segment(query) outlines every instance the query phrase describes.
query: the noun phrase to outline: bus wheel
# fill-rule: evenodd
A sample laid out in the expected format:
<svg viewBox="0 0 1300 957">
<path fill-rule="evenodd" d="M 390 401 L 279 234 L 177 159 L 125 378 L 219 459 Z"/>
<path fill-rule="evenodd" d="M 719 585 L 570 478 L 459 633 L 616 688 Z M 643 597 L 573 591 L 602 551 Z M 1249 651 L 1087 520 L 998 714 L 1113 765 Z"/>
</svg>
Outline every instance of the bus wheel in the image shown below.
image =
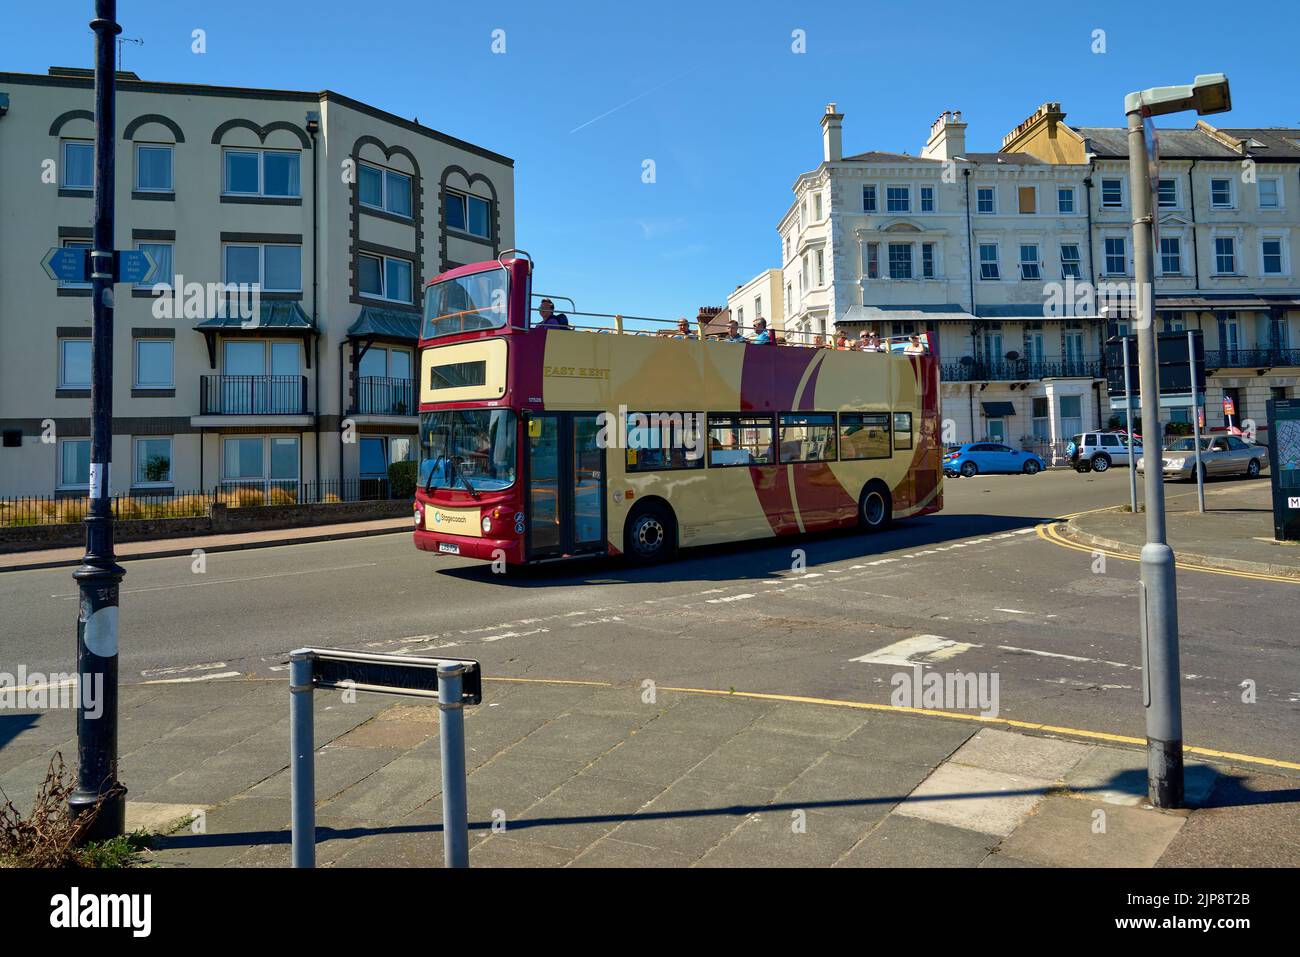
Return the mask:
<svg viewBox="0 0 1300 957">
<path fill-rule="evenodd" d="M 892 520 L 892 506 L 890 493 L 882 482 L 872 482 L 864 490 L 861 496 L 859 506 L 859 524 L 866 532 L 876 532 L 887 528 Z"/>
<path fill-rule="evenodd" d="M 648 504 L 635 512 L 630 518 L 625 529 L 625 554 L 635 562 L 646 564 L 668 560 L 676 552 L 676 524 L 670 510 L 656 504 Z"/>
</svg>

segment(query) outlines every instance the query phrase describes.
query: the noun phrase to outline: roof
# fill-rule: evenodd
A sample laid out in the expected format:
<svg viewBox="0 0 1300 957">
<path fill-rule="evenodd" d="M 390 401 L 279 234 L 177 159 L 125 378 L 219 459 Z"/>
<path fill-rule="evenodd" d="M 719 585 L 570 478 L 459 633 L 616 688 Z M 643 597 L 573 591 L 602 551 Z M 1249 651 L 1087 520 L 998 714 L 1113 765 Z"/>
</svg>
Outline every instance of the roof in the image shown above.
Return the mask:
<svg viewBox="0 0 1300 957">
<path fill-rule="evenodd" d="M 364 306 L 347 332 L 348 338 L 380 337 L 415 341 L 419 338 L 421 319 L 419 312 L 368 306 Z"/>
<path fill-rule="evenodd" d="M 928 158 L 904 153 L 896 153 L 880 151 L 869 151 L 862 153 L 843 157 L 843 161 L 876 162 L 917 161 L 940 164 L 941 160 Z"/>
<path fill-rule="evenodd" d="M 1007 165 L 1046 165 L 1042 159 L 1027 153 L 975 152 L 969 152 L 958 158 L 975 163 L 993 163 Z"/>
<path fill-rule="evenodd" d="M 1216 137 L 1206 129 L 1157 129 L 1157 138 L 1161 159 L 1240 159 L 1247 156 L 1260 160 L 1283 162 L 1300 162 L 1300 129 L 1284 128 L 1217 128 L 1223 137 Z M 1092 151 L 1102 158 L 1128 158 L 1127 130 L 1118 128 L 1080 127 L 1075 131 L 1088 140 Z M 1228 144 L 1225 139 L 1245 142 L 1245 154 Z"/>
<path fill-rule="evenodd" d="M 237 314 L 231 314 L 204 319 L 193 327 L 198 331 L 241 331 L 254 333 L 268 331 L 317 332 L 311 320 L 297 301 L 270 301 L 262 300 L 260 304 L 259 316 L 256 324 L 246 326 L 247 319 Z"/>
<path fill-rule="evenodd" d="M 868 322 L 897 321 L 901 322 L 932 319 L 943 320 L 973 321 L 975 317 L 971 316 L 958 304 L 947 303 L 943 304 L 855 305 L 848 308 L 842 317 L 836 320 L 836 325 L 855 325 Z"/>
</svg>

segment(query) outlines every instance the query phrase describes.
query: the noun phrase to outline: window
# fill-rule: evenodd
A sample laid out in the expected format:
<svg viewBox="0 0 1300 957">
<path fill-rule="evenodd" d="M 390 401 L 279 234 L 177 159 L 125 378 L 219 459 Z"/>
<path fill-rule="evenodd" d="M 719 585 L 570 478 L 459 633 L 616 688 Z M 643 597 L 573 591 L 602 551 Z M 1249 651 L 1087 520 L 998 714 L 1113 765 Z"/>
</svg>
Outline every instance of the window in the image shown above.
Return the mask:
<svg viewBox="0 0 1300 957">
<path fill-rule="evenodd" d="M 300 197 L 300 153 L 287 151 L 252 150 L 226 150 L 224 154 L 224 194 L 274 197 Z"/>
<path fill-rule="evenodd" d="M 1283 246 L 1280 238 L 1266 238 L 1261 241 L 1261 272 L 1265 275 L 1282 275 L 1284 271 L 1283 256 Z"/>
<path fill-rule="evenodd" d="M 62 488 L 89 488 L 90 439 L 60 439 L 59 444 L 59 463 L 58 486 Z"/>
<path fill-rule="evenodd" d="M 1061 418 L 1062 434 L 1071 436 L 1082 431 L 1082 397 L 1078 395 L 1062 395 L 1059 401 L 1059 407 Z"/>
<path fill-rule="evenodd" d="M 873 213 L 878 211 L 877 198 L 877 187 L 873 184 L 868 184 L 863 186 L 863 211 Z"/>
<path fill-rule="evenodd" d="M 820 287 L 825 285 L 824 260 L 824 250 L 818 249 L 815 254 L 816 264 L 817 285 Z"/>
<path fill-rule="evenodd" d="M 979 244 L 980 266 L 980 279 L 985 280 L 996 280 L 1000 279 L 998 248 L 997 244 Z"/>
<path fill-rule="evenodd" d="M 62 187 L 73 189 L 93 189 L 94 173 L 94 146 L 90 141 L 64 141 L 62 145 Z"/>
<path fill-rule="evenodd" d="M 1080 253 L 1078 244 L 1069 243 L 1060 245 L 1060 253 L 1062 273 L 1062 278 L 1081 279 Z"/>
<path fill-rule="evenodd" d="M 359 294 L 394 301 L 412 303 L 412 279 L 413 269 L 411 261 L 386 256 L 358 254 L 357 268 Z"/>
<path fill-rule="evenodd" d="M 1031 427 L 1034 437 L 1041 441 L 1050 441 L 1050 415 L 1049 400 L 1045 397 L 1033 397 L 1032 402 Z"/>
<path fill-rule="evenodd" d="M 59 388 L 70 389 L 89 389 L 91 385 L 91 339 L 59 339 Z"/>
<path fill-rule="evenodd" d="M 1123 208 L 1123 180 L 1118 178 L 1104 178 L 1101 182 L 1101 207 L 1106 208 Z"/>
<path fill-rule="evenodd" d="M 920 212 L 935 212 L 935 207 L 934 186 L 922 185 L 919 189 Z"/>
<path fill-rule="evenodd" d="M 626 471 L 630 473 L 652 471 L 704 468 L 705 460 L 700 428 L 705 416 L 700 412 L 628 412 L 626 420 Z"/>
<path fill-rule="evenodd" d="M 928 279 L 932 279 L 936 277 L 935 256 L 935 243 L 921 243 L 922 259 L 922 278 Z"/>
<path fill-rule="evenodd" d="M 754 302 L 754 313 L 755 317 L 759 317 L 763 316 L 762 303 L 762 296 L 756 296 Z"/>
<path fill-rule="evenodd" d="M 260 283 L 262 291 L 301 292 L 301 247 L 296 245 L 226 245 L 225 250 L 224 282 L 228 284 L 249 284 Z"/>
<path fill-rule="evenodd" d="M 1075 195 L 1073 187 L 1057 187 L 1057 197 L 1058 213 L 1063 214 L 1071 214 L 1075 212 Z"/>
<path fill-rule="evenodd" d="M 172 437 L 139 437 L 134 440 L 135 448 L 133 486 L 161 485 L 172 485 Z"/>
<path fill-rule="evenodd" d="M 173 245 L 169 243 L 137 243 L 137 249 L 146 252 L 154 259 L 156 266 L 153 276 L 149 281 L 138 283 L 135 288 L 150 289 L 156 284 L 162 283 L 170 287 L 174 286 L 175 278 L 174 268 Z"/>
<path fill-rule="evenodd" d="M 886 196 L 887 204 L 887 212 L 898 213 L 910 211 L 910 186 L 887 186 Z"/>
<path fill-rule="evenodd" d="M 412 216 L 412 180 L 410 176 L 392 170 L 384 169 L 363 163 L 359 165 L 358 176 L 358 193 L 360 205 L 383 210 L 396 215 L 408 218 Z"/>
<path fill-rule="evenodd" d="M 835 415 L 830 413 L 791 413 L 780 415 L 780 460 L 781 464 L 828 461 L 836 460 L 837 438 Z"/>
<path fill-rule="evenodd" d="M 851 460 L 889 458 L 891 454 L 890 445 L 890 418 L 888 413 L 840 413 L 839 420 L 840 454 L 842 460 Z"/>
<path fill-rule="evenodd" d="M 765 465 L 774 464 L 773 448 L 774 426 L 772 417 L 737 414 L 710 414 L 708 418 L 709 466 L 714 467 Z"/>
<path fill-rule="evenodd" d="M 996 187 L 977 187 L 977 205 L 976 209 L 977 213 L 986 214 L 992 214 L 996 213 Z"/>
<path fill-rule="evenodd" d="M 173 147 L 164 145 L 142 145 L 136 147 L 136 187 L 137 191 L 158 192 L 173 192 Z"/>
<path fill-rule="evenodd" d="M 1228 178 L 1212 178 L 1211 183 L 1211 208 L 1233 208 L 1232 187 L 1232 180 Z"/>
<path fill-rule="evenodd" d="M 1026 280 L 1036 280 L 1040 278 L 1040 265 L 1038 259 L 1038 246 L 1034 244 L 1020 244 L 1020 263 L 1021 279 Z"/>
<path fill-rule="evenodd" d="M 1020 214 L 1034 214 L 1037 210 L 1037 189 L 1033 186 L 1023 186 L 1018 188 L 1018 210 Z"/>
<path fill-rule="evenodd" d="M 1235 238 L 1221 236 L 1214 239 L 1215 249 L 1215 255 L 1216 273 L 1222 275 L 1231 275 L 1236 273 L 1235 250 Z"/>
<path fill-rule="evenodd" d="M 135 363 L 134 387 L 146 389 L 169 389 L 174 387 L 173 363 L 174 347 L 174 339 L 136 339 L 134 343 Z"/>
<path fill-rule="evenodd" d="M 445 220 L 447 228 L 483 238 L 491 239 L 490 216 L 490 201 L 476 196 L 448 191 L 445 200 Z"/>
<path fill-rule="evenodd" d="M 1278 209 L 1282 207 L 1281 196 L 1281 181 L 1276 178 L 1263 178 L 1258 181 L 1258 205 L 1260 209 Z"/>
<path fill-rule="evenodd" d="M 1158 206 L 1161 208 L 1177 208 L 1177 180 L 1170 178 L 1161 178 L 1158 182 Z"/>
<path fill-rule="evenodd" d="M 813 216 L 814 221 L 821 221 L 823 217 L 823 201 L 822 194 L 819 192 L 813 195 L 813 207 L 814 211 Z"/>
<path fill-rule="evenodd" d="M 912 414 L 908 412 L 894 412 L 893 417 L 893 440 L 894 448 L 898 450 L 909 450 L 913 447 L 912 426 Z"/>
<path fill-rule="evenodd" d="M 879 278 L 879 243 L 868 243 L 866 247 L 866 270 L 867 278 L 871 279 L 875 279 Z"/>
<path fill-rule="evenodd" d="M 913 279 L 912 268 L 912 245 L 908 243 L 892 243 L 888 244 L 889 272 L 891 279 Z"/>
<path fill-rule="evenodd" d="M 87 262 L 87 279 L 83 281 L 66 281 L 60 280 L 58 284 L 58 288 L 65 289 L 90 289 L 92 284 L 89 280 L 89 265 Z M 84 241 L 69 241 L 65 240 L 62 244 L 64 248 L 68 248 L 89 251 L 91 248 L 91 243 Z"/>
<path fill-rule="evenodd" d="M 1126 241 L 1124 237 L 1106 237 L 1104 241 L 1105 259 L 1105 274 L 1110 275 L 1124 275 L 1127 271 Z"/>
<path fill-rule="evenodd" d="M 1165 275 L 1176 275 L 1181 274 L 1181 239 L 1176 236 L 1161 236 L 1160 241 L 1161 273 Z"/>
<path fill-rule="evenodd" d="M 297 484 L 299 472 L 299 440 L 297 436 L 237 436 L 223 439 L 222 454 L 222 480 L 228 483 L 253 483 L 292 486 Z"/>
</svg>

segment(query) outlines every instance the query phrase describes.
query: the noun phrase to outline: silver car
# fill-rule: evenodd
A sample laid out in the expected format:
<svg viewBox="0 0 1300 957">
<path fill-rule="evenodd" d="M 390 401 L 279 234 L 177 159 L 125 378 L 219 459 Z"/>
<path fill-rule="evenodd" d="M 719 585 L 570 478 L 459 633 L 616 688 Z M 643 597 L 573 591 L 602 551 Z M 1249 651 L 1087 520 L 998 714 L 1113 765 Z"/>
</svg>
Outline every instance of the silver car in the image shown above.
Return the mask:
<svg viewBox="0 0 1300 957">
<path fill-rule="evenodd" d="M 1235 436 L 1201 438 L 1201 462 L 1205 478 L 1226 475 L 1257 477 L 1268 463 L 1268 451 L 1264 446 L 1250 445 Z M 1163 475 L 1165 479 L 1195 479 L 1196 455 L 1195 439 L 1190 437 L 1175 439 L 1163 453 Z M 1136 465 L 1140 474 L 1144 471 L 1144 458 L 1139 458 Z"/>
</svg>

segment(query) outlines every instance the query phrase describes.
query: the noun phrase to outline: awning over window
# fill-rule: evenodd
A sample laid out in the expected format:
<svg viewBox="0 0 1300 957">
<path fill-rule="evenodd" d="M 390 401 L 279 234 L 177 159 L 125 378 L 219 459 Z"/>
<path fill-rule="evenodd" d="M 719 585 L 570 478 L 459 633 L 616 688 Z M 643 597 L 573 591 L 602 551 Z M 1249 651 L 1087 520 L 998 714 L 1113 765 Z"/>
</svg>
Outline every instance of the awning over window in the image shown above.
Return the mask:
<svg viewBox="0 0 1300 957">
<path fill-rule="evenodd" d="M 1008 401 L 985 401 L 981 403 L 985 416 L 989 418 L 1000 418 L 1008 416 L 1012 416 L 1016 414 L 1014 404 Z"/>
<path fill-rule="evenodd" d="M 955 304 L 919 304 L 915 305 L 893 305 L 889 306 L 853 305 L 848 308 L 842 317 L 836 320 L 836 327 L 864 325 L 868 323 L 897 322 L 959 321 L 964 322 L 974 321 L 974 317 Z"/>
<path fill-rule="evenodd" d="M 317 331 L 299 303 L 295 301 L 271 301 L 261 300 L 259 304 L 259 312 L 256 323 L 238 314 L 236 309 L 229 310 L 227 315 L 204 319 L 193 327 L 198 331 L 205 332 L 264 334 L 268 332 L 305 333 L 315 334 Z"/>
<path fill-rule="evenodd" d="M 421 322 L 421 317 L 418 311 L 392 309 L 370 306 L 364 306 L 347 332 L 348 338 L 379 338 L 415 342 L 419 338 Z"/>
</svg>

